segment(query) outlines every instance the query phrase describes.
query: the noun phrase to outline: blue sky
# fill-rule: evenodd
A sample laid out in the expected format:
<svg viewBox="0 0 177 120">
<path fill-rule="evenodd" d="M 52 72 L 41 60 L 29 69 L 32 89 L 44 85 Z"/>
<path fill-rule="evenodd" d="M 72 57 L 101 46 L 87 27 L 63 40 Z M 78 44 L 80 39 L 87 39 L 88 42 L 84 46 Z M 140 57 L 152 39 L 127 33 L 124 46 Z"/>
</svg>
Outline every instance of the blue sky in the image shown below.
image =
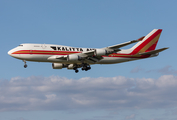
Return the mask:
<svg viewBox="0 0 177 120">
<path fill-rule="evenodd" d="M 133 1 L 129 0 L 125 1 L 121 0 L 84 0 L 67 0 L 63 1 L 55 0 L 50 1 L 44 0 L 39 1 L 5 0 L 0 0 L 0 51 L 1 55 L 0 70 L 1 93 L 0 100 L 0 119 L 7 120 L 36 120 L 40 119 L 47 120 L 68 120 L 72 119 L 83 120 L 106 120 L 110 119 L 115 120 L 119 119 L 126 120 L 175 120 L 177 117 L 177 104 L 175 94 L 177 83 L 177 68 L 175 52 L 176 48 L 177 18 L 176 14 L 177 9 L 176 7 L 177 1 L 173 0 L 168 1 L 164 0 L 153 0 L 143 1 L 139 0 Z M 57 44 L 78 47 L 100 48 L 133 40 L 148 34 L 153 29 L 159 29 L 163 29 L 157 48 L 168 47 L 171 48 L 163 52 L 158 57 L 143 60 L 111 65 L 93 65 L 91 70 L 86 72 L 80 71 L 77 75 L 74 71 L 65 69 L 59 70 L 53 70 L 51 63 L 43 63 L 27 62 L 29 68 L 23 69 L 23 62 L 8 56 L 7 52 L 11 49 L 22 43 L 26 43 Z M 124 48 L 130 48 L 131 45 Z"/>
</svg>

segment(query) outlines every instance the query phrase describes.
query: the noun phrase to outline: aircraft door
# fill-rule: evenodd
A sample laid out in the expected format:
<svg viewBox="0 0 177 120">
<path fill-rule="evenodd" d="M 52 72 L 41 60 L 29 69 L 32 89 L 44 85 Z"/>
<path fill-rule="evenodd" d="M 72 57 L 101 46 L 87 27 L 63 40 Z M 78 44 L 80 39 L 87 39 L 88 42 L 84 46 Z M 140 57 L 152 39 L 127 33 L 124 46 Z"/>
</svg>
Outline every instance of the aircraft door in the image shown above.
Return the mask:
<svg viewBox="0 0 177 120">
<path fill-rule="evenodd" d="M 42 44 L 41 46 L 44 50 L 47 46 L 45 44 Z"/>
</svg>

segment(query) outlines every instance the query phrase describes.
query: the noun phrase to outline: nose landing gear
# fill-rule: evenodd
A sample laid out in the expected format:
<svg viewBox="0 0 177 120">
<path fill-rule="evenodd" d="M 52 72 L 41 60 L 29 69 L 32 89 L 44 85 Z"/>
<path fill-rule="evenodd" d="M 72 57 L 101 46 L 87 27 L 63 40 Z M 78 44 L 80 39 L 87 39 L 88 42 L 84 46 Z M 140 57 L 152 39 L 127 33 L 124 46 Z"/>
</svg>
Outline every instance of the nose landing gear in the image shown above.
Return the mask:
<svg viewBox="0 0 177 120">
<path fill-rule="evenodd" d="M 23 60 L 24 64 L 24 68 L 27 68 L 26 60 Z"/>
</svg>

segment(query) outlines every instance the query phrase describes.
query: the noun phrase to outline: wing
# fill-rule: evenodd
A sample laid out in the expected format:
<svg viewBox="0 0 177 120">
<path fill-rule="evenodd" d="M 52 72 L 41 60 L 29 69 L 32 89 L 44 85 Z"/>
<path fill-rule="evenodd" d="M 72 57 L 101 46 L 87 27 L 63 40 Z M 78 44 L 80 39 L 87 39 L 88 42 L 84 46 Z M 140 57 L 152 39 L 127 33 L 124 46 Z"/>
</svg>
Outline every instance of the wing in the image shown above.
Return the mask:
<svg viewBox="0 0 177 120">
<path fill-rule="evenodd" d="M 126 46 L 130 44 L 138 42 L 144 39 L 145 36 L 142 37 L 136 40 L 134 40 L 127 42 L 115 45 L 107 47 L 109 49 L 118 49 L 122 47 Z"/>
<path fill-rule="evenodd" d="M 123 47 L 130 44 L 141 41 L 144 37 L 144 36 L 136 40 L 134 40 L 120 44 L 111 46 L 105 48 L 92 50 L 91 51 L 87 51 L 79 53 L 72 54 L 68 55 L 61 55 L 63 56 L 59 55 L 61 56 L 56 55 L 49 57 L 48 60 L 55 60 L 57 59 L 71 61 L 83 61 L 81 62 L 85 61 L 83 62 L 93 63 L 97 62 L 102 59 L 104 58 L 102 56 L 106 55 L 104 56 L 106 56 L 110 54 L 114 53 L 120 50 L 119 48 Z"/>
<path fill-rule="evenodd" d="M 95 51 L 97 50 L 91 50 L 93 51 L 81 52 L 83 53 L 78 53 L 67 55 L 54 55 L 48 58 L 48 60 L 54 60 L 54 61 L 58 59 L 62 60 L 66 60 L 69 61 L 70 59 L 74 59 L 80 61 L 84 61 L 90 63 L 94 63 L 100 60 L 101 59 L 103 58 L 100 56 L 95 56 Z"/>
</svg>

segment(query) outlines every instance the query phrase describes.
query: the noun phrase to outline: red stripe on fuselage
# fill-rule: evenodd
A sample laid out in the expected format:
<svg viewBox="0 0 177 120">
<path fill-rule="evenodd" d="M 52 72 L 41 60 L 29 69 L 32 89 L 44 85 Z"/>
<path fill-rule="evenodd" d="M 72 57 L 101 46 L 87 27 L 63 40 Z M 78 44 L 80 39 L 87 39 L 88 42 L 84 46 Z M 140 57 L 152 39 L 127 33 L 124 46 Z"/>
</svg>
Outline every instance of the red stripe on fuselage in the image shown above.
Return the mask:
<svg viewBox="0 0 177 120">
<path fill-rule="evenodd" d="M 44 50 L 46 51 L 42 50 L 21 50 L 17 51 L 11 54 L 26 54 L 33 55 L 31 54 L 40 55 L 68 55 L 77 53 L 81 53 L 82 52 L 68 51 L 50 51 Z M 126 54 L 116 53 L 112 53 L 114 54 L 110 54 L 109 56 L 101 56 L 104 57 L 114 57 L 129 58 L 146 58 L 150 56 L 148 55 L 134 56 L 130 54 Z"/>
<path fill-rule="evenodd" d="M 50 51 L 44 50 L 46 51 L 42 50 L 21 50 L 17 51 L 11 54 L 32 54 L 45 55 L 65 55 L 70 54 L 79 53 L 81 52 L 67 51 Z"/>
</svg>

